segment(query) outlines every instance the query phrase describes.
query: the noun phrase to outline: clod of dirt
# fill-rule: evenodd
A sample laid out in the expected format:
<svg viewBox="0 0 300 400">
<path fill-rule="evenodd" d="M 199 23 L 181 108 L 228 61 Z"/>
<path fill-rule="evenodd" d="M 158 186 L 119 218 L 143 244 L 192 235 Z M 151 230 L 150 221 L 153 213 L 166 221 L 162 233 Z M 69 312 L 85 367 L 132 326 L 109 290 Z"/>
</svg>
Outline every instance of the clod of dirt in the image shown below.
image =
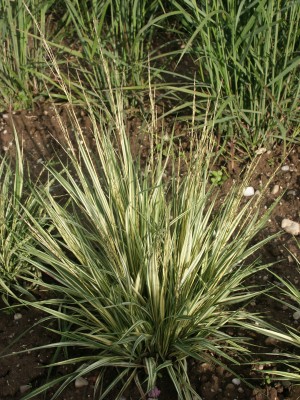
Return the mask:
<svg viewBox="0 0 300 400">
<path fill-rule="evenodd" d="M 272 337 L 267 337 L 265 341 L 265 344 L 268 346 L 276 346 L 278 344 L 278 340 Z"/>
</svg>

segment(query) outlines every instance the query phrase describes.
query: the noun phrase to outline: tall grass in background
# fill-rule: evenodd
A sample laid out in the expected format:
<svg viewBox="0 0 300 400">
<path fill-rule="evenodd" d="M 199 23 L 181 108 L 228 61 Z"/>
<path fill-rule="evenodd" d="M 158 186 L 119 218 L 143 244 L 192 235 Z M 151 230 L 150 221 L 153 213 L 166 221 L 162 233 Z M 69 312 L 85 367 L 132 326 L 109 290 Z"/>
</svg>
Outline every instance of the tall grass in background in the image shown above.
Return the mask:
<svg viewBox="0 0 300 400">
<path fill-rule="evenodd" d="M 27 0 L 26 5 L 31 10 L 32 16 L 28 13 L 23 0 L 4 0 L 0 2 L 0 36 L 2 44 L 2 49 L 0 59 L 0 75 L 1 103 L 0 110 L 11 108 L 17 109 L 31 107 L 34 99 L 38 99 L 44 90 L 44 84 L 40 75 L 44 72 L 46 67 L 45 52 L 40 40 L 37 36 L 41 34 L 45 37 L 49 37 L 48 33 L 50 26 L 50 22 L 47 17 L 55 0 L 40 1 L 38 0 Z M 33 15 L 38 25 L 38 29 L 32 17 Z"/>
<path fill-rule="evenodd" d="M 258 147 L 266 143 L 272 143 L 280 138 L 286 144 L 288 140 L 299 139 L 299 89 L 299 67 L 300 63 L 299 30 L 300 10 L 299 1 L 278 1 L 260 0 L 251 2 L 230 0 L 197 1 L 179 0 L 173 3 L 175 8 L 182 11 L 182 18 L 178 24 L 182 24 L 185 47 L 182 54 L 189 53 L 196 62 L 201 81 L 209 83 L 213 97 L 218 101 L 216 120 L 226 121 L 218 124 L 218 134 L 226 141 L 234 141 L 241 151 L 251 154 Z"/>
<path fill-rule="evenodd" d="M 84 82 L 88 90 L 85 95 L 89 94 L 89 100 L 96 103 L 99 101 L 100 93 L 108 89 L 105 85 L 105 73 L 102 63 L 103 54 L 111 62 L 112 70 L 118 69 L 120 79 L 111 83 L 116 87 L 127 88 L 128 94 L 127 98 L 128 107 L 143 104 L 143 96 L 148 85 L 148 68 L 152 58 L 157 52 L 153 43 L 154 39 L 166 30 L 169 17 L 180 13 L 178 11 L 164 12 L 163 6 L 159 0 L 155 0 L 151 2 L 143 0 L 119 1 L 101 1 L 83 2 L 76 0 L 67 0 L 65 4 L 68 17 L 66 23 L 69 27 L 73 40 L 72 47 L 65 46 L 65 50 L 73 57 L 73 62 L 69 63 L 69 70 L 65 77 L 73 93 L 83 101 L 81 85 L 78 81 L 78 77 Z M 115 74 L 111 74 L 111 81 L 115 78 Z M 152 75 L 159 75 L 159 70 Z"/>
<path fill-rule="evenodd" d="M 106 54 L 114 60 L 117 67 L 119 64 L 128 66 L 128 76 L 132 76 L 132 80 L 138 84 L 142 78 L 143 66 L 151 49 L 151 40 L 154 32 L 155 22 L 157 23 L 165 18 L 163 14 L 159 13 L 160 18 L 154 19 L 159 8 L 161 12 L 160 1 L 155 0 L 151 2 L 134 0 L 126 3 L 119 1 L 93 1 L 90 3 L 85 3 L 75 0 L 67 0 L 66 6 L 69 13 L 69 17 L 75 30 L 75 33 L 82 47 L 84 58 L 88 61 L 97 61 L 94 57 L 98 54 L 99 61 L 99 43 L 106 48 Z"/>
<path fill-rule="evenodd" d="M 104 92 L 108 92 L 102 61 L 102 53 L 110 61 L 112 70 L 118 69 L 119 75 L 111 74 L 111 80 L 116 79 L 112 86 L 124 89 L 124 107 L 133 112 L 137 109 L 148 110 L 149 104 L 145 98 L 148 88 L 148 78 L 150 69 L 151 83 L 165 112 L 183 115 L 184 120 L 193 118 L 196 104 L 196 117 L 203 127 L 206 123 L 206 104 L 208 98 L 212 101 L 211 125 L 224 149 L 236 147 L 241 155 L 252 155 L 256 148 L 265 145 L 270 146 L 281 139 L 287 147 L 288 142 L 299 143 L 299 27 L 300 11 L 299 2 L 290 0 L 286 2 L 261 0 L 251 2 L 230 0 L 196 1 L 180 0 L 172 2 L 130 0 L 129 2 L 96 0 L 85 2 L 70 0 L 63 2 L 56 0 L 42 1 L 4 0 L 1 4 L 0 33 L 4 43 L 4 52 L 0 56 L 0 85 L 5 107 L 19 108 L 31 105 L 33 99 L 37 99 L 46 85 L 50 95 L 56 101 L 68 101 L 51 71 L 51 62 L 43 44 L 44 39 L 55 53 L 59 63 L 64 65 L 64 80 L 71 90 L 74 102 L 85 104 L 84 96 L 88 96 L 90 102 L 96 104 L 102 101 Z M 83 96 L 80 80 L 87 89 Z M 45 74 L 45 57 L 49 63 Z M 178 68 L 170 60 L 177 60 Z"/>
</svg>

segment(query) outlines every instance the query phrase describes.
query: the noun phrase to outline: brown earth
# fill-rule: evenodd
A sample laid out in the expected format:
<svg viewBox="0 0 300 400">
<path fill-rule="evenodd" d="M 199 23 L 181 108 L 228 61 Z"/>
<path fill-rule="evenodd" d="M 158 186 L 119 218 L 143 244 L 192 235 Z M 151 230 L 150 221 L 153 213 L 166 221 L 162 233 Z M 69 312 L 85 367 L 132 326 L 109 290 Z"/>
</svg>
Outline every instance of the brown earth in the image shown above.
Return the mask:
<svg viewBox="0 0 300 400">
<path fill-rule="evenodd" d="M 24 353 L 3 358 L 0 362 L 0 400 L 18 400 L 22 398 L 21 390 L 39 387 L 45 380 L 48 371 L 42 367 L 50 363 L 54 351 L 48 350 L 31 351 L 30 348 L 57 341 L 56 335 L 45 329 L 49 322 L 33 325 L 44 317 L 38 311 L 22 308 L 9 313 L 2 310 L 0 314 L 0 353 L 8 354 L 26 349 Z M 54 107 L 47 102 L 38 104 L 33 111 L 21 111 L 14 113 L 3 113 L 0 117 L 0 156 L 15 151 L 14 127 L 23 146 L 25 160 L 29 163 L 32 176 L 37 176 L 42 169 L 42 164 L 48 160 L 59 157 L 64 161 L 65 153 L 60 146 L 64 141 L 64 136 Z M 282 146 L 277 146 L 264 152 L 261 156 L 250 184 L 257 190 L 262 190 L 278 167 L 278 171 L 266 193 L 263 207 L 268 208 L 277 197 L 282 196 L 262 235 L 267 235 L 280 231 L 282 218 L 287 218 L 299 222 L 300 218 L 299 205 L 300 185 L 300 147 L 291 149 L 288 155 L 284 156 Z M 290 384 L 274 380 L 268 385 L 262 375 L 254 370 L 261 357 L 258 350 L 253 365 L 245 365 L 235 370 L 254 387 L 250 387 L 242 381 L 239 385 L 232 384 L 233 375 L 219 367 L 214 367 L 207 364 L 190 363 L 190 376 L 196 390 L 204 400 L 238 399 L 239 400 L 283 399 L 297 400 L 300 396 L 300 389 Z M 300 277 L 292 253 L 300 259 L 299 249 L 293 236 L 283 233 L 280 237 L 267 245 L 261 255 L 263 262 L 277 262 L 273 269 L 278 274 L 300 288 Z M 261 297 L 249 305 L 250 310 L 263 312 L 272 323 L 280 322 L 296 327 L 300 324 L 293 319 L 293 311 L 281 304 L 267 297 Z M 150 138 L 145 134 L 141 134 L 140 121 L 132 117 L 128 124 L 128 132 L 134 155 L 141 155 L 142 162 L 149 153 Z M 224 167 L 228 178 L 220 187 L 220 199 L 225 196 L 235 180 L 238 180 L 246 163 L 223 160 L 222 165 L 214 166 L 214 171 Z M 60 400 L 76 400 L 93 399 L 94 374 L 87 377 L 88 385 L 78 389 L 71 385 L 57 398 Z M 278 352 L 293 351 L 281 343 L 266 343 L 264 338 L 254 336 L 255 342 L 263 346 L 260 351 Z M 90 133 L 91 123 L 86 113 L 78 110 L 78 117 L 89 146 L 93 152 L 93 141 Z M 188 130 L 182 125 L 177 124 L 175 135 L 180 135 L 181 139 L 177 141 L 178 152 L 189 150 Z M 158 384 L 161 391 L 160 400 L 176 399 L 176 395 L 168 380 L 162 377 Z M 275 278 L 270 272 L 264 272 L 253 278 L 253 282 L 275 283 Z M 61 105 L 57 111 L 65 127 L 71 128 L 66 107 Z M 140 396 L 132 387 L 130 392 L 126 393 L 126 399 L 138 400 Z M 64 372 L 63 368 L 54 370 L 52 377 L 56 377 Z M 52 397 L 50 391 L 45 397 L 38 395 L 36 400 Z M 281 165 L 289 166 L 289 171 L 282 171 Z M 278 192 L 273 195 L 274 186 L 278 184 Z M 16 313 L 20 313 L 22 317 L 15 320 Z M 18 341 L 14 340 L 23 334 Z M 109 399 L 114 400 L 113 394 Z"/>
</svg>

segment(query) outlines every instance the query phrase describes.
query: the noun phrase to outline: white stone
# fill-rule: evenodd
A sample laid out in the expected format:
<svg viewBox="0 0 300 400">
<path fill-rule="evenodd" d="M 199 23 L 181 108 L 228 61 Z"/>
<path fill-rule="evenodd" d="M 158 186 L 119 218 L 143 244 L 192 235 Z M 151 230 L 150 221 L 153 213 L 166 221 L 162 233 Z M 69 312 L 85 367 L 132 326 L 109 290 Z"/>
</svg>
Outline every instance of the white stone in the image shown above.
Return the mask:
<svg viewBox="0 0 300 400">
<path fill-rule="evenodd" d="M 300 319 L 300 310 L 296 311 L 293 315 L 293 318 L 296 320 Z"/>
<path fill-rule="evenodd" d="M 86 379 L 82 377 L 78 377 L 75 381 L 75 388 L 80 388 L 88 385 L 89 384 L 87 380 Z"/>
<path fill-rule="evenodd" d="M 233 378 L 232 381 L 233 384 L 237 386 L 241 384 L 241 383 L 240 379 L 236 378 Z"/>
<path fill-rule="evenodd" d="M 291 234 L 294 235 L 299 235 L 300 231 L 300 224 L 296 222 L 289 219 L 283 219 L 281 224 L 281 228 L 285 230 L 286 232 Z"/>
<path fill-rule="evenodd" d="M 21 385 L 19 389 L 22 394 L 26 392 L 31 389 L 31 385 Z"/>
<path fill-rule="evenodd" d="M 274 186 L 271 193 L 274 195 L 278 193 L 280 188 L 279 185 L 274 185 Z"/>
<path fill-rule="evenodd" d="M 267 149 L 263 147 L 258 149 L 254 152 L 257 154 L 258 155 L 264 154 L 267 150 Z"/>
<path fill-rule="evenodd" d="M 287 165 L 283 165 L 285 166 L 282 166 L 281 170 L 286 172 L 287 171 L 291 170 L 289 169 L 291 168 Z"/>
<path fill-rule="evenodd" d="M 243 192 L 243 194 L 245 197 L 249 197 L 254 195 L 255 193 L 255 191 L 253 187 L 249 186 L 250 187 L 246 187 Z"/>
<path fill-rule="evenodd" d="M 18 320 L 22 318 L 22 314 L 21 313 L 17 313 L 15 314 L 14 315 L 14 320 Z"/>
</svg>

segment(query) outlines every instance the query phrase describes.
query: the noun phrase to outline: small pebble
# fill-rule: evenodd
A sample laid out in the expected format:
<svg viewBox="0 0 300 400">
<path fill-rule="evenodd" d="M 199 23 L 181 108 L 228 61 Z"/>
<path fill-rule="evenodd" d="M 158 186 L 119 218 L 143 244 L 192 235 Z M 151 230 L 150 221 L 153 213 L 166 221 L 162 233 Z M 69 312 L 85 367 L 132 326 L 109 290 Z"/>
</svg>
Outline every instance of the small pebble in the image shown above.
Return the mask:
<svg viewBox="0 0 300 400">
<path fill-rule="evenodd" d="M 233 378 L 232 381 L 233 384 L 237 386 L 241 384 L 241 383 L 240 379 L 236 378 Z"/>
<path fill-rule="evenodd" d="M 243 194 L 245 197 L 249 197 L 254 195 L 255 193 L 255 191 L 253 187 L 249 186 L 250 187 L 246 187 L 243 192 Z"/>
<path fill-rule="evenodd" d="M 267 337 L 265 340 L 265 344 L 268 346 L 276 346 L 278 344 L 278 340 L 272 337 Z"/>
<path fill-rule="evenodd" d="M 279 185 L 274 185 L 274 186 L 271 193 L 274 195 L 278 193 L 280 188 Z"/>
<path fill-rule="evenodd" d="M 282 166 L 281 170 L 284 171 L 289 171 L 290 169 L 291 168 L 287 165 L 283 165 L 285 166 Z"/>
<path fill-rule="evenodd" d="M 75 381 L 75 388 L 80 388 L 88 385 L 89 383 L 86 379 L 82 377 L 78 377 Z"/>
<path fill-rule="evenodd" d="M 300 319 L 300 310 L 296 311 L 293 315 L 293 318 L 296 320 Z"/>
<path fill-rule="evenodd" d="M 31 385 L 22 385 L 19 387 L 20 393 L 24 394 L 22 393 L 24 393 L 31 389 Z"/>
<path fill-rule="evenodd" d="M 258 155 L 264 154 L 267 150 L 267 149 L 263 147 L 258 149 L 254 152 L 257 154 Z"/>
<path fill-rule="evenodd" d="M 14 320 L 18 320 L 22 318 L 22 314 L 21 313 L 17 313 L 15 314 L 14 315 Z"/>
<path fill-rule="evenodd" d="M 9 147 L 5 146 L 3 146 L 3 150 L 6 151 L 10 150 L 9 149 Z"/>
<path fill-rule="evenodd" d="M 2 117 L 4 119 L 8 119 L 9 118 L 9 114 L 3 114 Z"/>
<path fill-rule="evenodd" d="M 285 230 L 286 232 L 291 234 L 294 235 L 299 235 L 300 231 L 300 224 L 296 222 L 289 219 L 283 219 L 281 224 L 281 228 Z"/>
<path fill-rule="evenodd" d="M 2 134 L 5 135 L 7 134 L 7 130 L 6 129 L 2 131 Z"/>
</svg>

